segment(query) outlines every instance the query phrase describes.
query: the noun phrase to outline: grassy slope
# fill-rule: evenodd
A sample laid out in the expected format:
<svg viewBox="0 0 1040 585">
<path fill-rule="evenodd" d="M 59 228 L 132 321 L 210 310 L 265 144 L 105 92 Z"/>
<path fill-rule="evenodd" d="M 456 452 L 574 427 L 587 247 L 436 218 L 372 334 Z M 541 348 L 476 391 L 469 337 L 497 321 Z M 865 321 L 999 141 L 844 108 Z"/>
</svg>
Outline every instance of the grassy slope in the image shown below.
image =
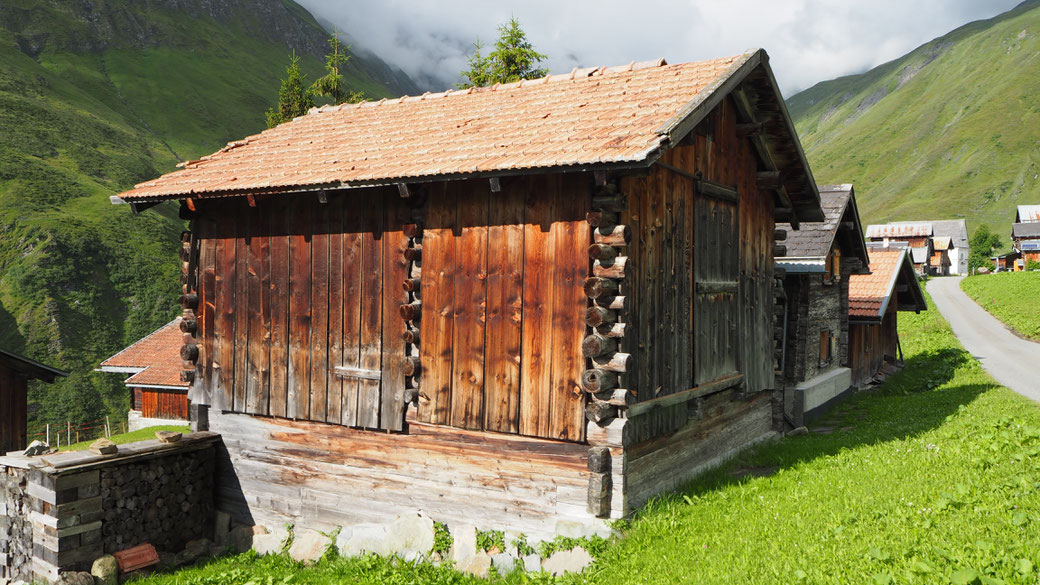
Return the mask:
<svg viewBox="0 0 1040 585">
<path fill-rule="evenodd" d="M 112 435 L 109 440 L 118 445 L 142 441 L 156 439 L 155 433 L 158 431 L 169 431 L 185 433 L 190 433 L 190 427 L 183 425 L 169 425 L 165 426 L 151 427 L 130 432 Z M 72 444 L 73 445 L 67 447 L 63 446 L 59 451 L 80 451 L 88 449 L 95 439 Z"/>
<path fill-rule="evenodd" d="M 1040 407 L 997 385 L 959 345 L 932 304 L 927 314 L 900 314 L 900 329 L 908 366 L 878 390 L 854 395 L 823 421 L 837 432 L 789 438 L 758 448 L 698 480 L 679 493 L 652 501 L 626 529 L 626 538 L 612 547 L 584 574 L 560 579 L 569 583 L 875 583 L 1037 583 L 1040 555 L 1035 536 L 1040 522 Z M 306 569 L 283 557 L 258 559 L 249 554 L 217 560 L 207 565 L 142 581 L 142 585 L 188 584 L 303 583 L 468 583 L 477 581 L 443 568 L 388 561 L 376 558 L 328 560 Z M 547 575 L 524 577 L 515 574 L 501 581 L 509 583 L 551 582 Z M 754 477 L 743 473 L 750 469 L 776 471 L 772 476 Z"/>
<path fill-rule="evenodd" d="M 1022 337 L 1040 341 L 1040 314 L 1037 310 L 1037 301 L 1040 297 L 1040 272 L 1006 272 L 965 278 L 961 283 L 961 288 L 977 303 Z"/>
<path fill-rule="evenodd" d="M 787 100 L 818 182 L 822 184 L 850 182 L 855 183 L 861 212 L 867 222 L 919 219 L 968 218 L 970 231 L 980 223 L 988 223 L 996 233 L 1006 234 L 1017 204 L 1040 202 L 1040 144 L 1035 130 L 1040 127 L 1040 75 L 1040 0 L 1033 0 L 991 20 L 969 24 L 925 45 L 899 59 L 865 73 L 821 83 Z"/>
<path fill-rule="evenodd" d="M 210 153 L 228 141 L 263 129 L 265 109 L 273 105 L 289 51 L 287 44 L 255 32 L 268 24 L 248 12 L 254 5 L 237 0 L 226 0 L 233 17 L 224 24 L 203 14 L 189 14 L 161 2 L 141 3 L 119 0 L 95 3 L 99 23 L 112 23 L 112 29 L 91 25 L 77 11 L 81 3 L 52 0 L 13 0 L 0 6 L 0 232 L 0 346 L 73 371 L 72 376 L 53 385 L 32 384 L 29 399 L 39 407 L 31 422 L 73 421 L 125 415 L 127 396 L 118 376 L 91 373 L 98 362 L 166 322 L 178 311 L 179 267 L 176 254 L 183 225 L 171 204 L 134 217 L 126 206 L 111 206 L 107 196 L 174 168 L 176 161 Z M 396 93 L 366 73 L 375 70 L 386 79 L 385 65 L 354 61 L 346 81 L 375 98 Z M 301 36 L 320 51 L 325 35 L 307 12 L 286 1 Z M 323 67 L 317 57 L 305 54 L 302 66 L 313 80 Z"/>
</svg>

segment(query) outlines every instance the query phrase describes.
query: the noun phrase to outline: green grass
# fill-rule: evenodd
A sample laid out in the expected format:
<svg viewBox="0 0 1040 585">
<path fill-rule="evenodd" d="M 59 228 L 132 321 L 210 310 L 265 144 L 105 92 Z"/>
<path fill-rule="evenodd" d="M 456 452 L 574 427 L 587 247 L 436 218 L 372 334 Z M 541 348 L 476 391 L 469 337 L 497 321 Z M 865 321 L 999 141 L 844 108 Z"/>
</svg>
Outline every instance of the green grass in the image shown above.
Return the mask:
<svg viewBox="0 0 1040 585">
<path fill-rule="evenodd" d="M 1037 304 L 1040 299 L 1040 272 L 1003 272 L 994 274 L 973 276 L 962 280 L 961 288 L 977 303 L 1022 337 L 1040 341 L 1040 311 Z"/>
<path fill-rule="evenodd" d="M 157 438 L 154 434 L 158 431 L 171 431 L 185 433 L 190 433 L 190 427 L 182 425 L 169 425 L 163 426 L 151 427 L 135 431 L 119 434 L 112 435 L 109 440 L 118 445 L 153 439 Z M 60 449 L 62 451 L 79 451 L 86 450 L 96 439 L 86 441 L 82 441 Z"/>
<path fill-rule="evenodd" d="M 969 231 L 986 222 L 996 233 L 1007 234 L 1017 204 L 1040 203 L 1040 147 L 1034 130 L 1040 126 L 1040 77 L 1034 73 L 1040 68 L 1040 2 L 1033 0 L 1008 13 L 986 21 L 974 22 L 928 43 L 898 59 L 867 72 L 824 82 L 789 98 L 788 105 L 818 184 L 855 183 L 860 212 L 867 223 L 904 220 L 967 218 Z"/>
<path fill-rule="evenodd" d="M 800 583 L 922 584 L 975 583 L 1036 584 L 1040 565 L 1040 410 L 1037 405 L 997 385 L 957 342 L 932 304 L 922 315 L 900 314 L 900 330 L 908 365 L 879 389 L 854 395 L 818 422 L 840 430 L 833 433 L 792 437 L 754 449 L 674 494 L 651 501 L 624 529 L 625 538 L 601 551 L 599 560 L 583 574 L 559 579 L 565 583 L 757 584 Z M 469 583 L 477 581 L 443 568 L 377 559 L 332 559 L 304 569 L 283 557 L 259 559 L 250 554 L 216 560 L 207 565 L 142 581 L 142 585 L 232 583 L 415 583 Z M 776 471 L 771 475 L 756 478 L 743 472 L 750 469 Z M 514 575 L 491 580 L 518 583 L 530 578 Z M 532 579 L 548 583 L 546 574 Z"/>
</svg>

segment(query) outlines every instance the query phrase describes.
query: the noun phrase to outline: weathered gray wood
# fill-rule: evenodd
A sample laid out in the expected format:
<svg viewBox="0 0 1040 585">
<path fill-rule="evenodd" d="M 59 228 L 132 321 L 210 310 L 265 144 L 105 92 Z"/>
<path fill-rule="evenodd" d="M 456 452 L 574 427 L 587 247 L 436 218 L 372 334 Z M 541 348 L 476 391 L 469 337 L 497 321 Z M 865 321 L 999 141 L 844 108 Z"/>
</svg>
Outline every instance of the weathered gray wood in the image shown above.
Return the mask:
<svg viewBox="0 0 1040 585">
<path fill-rule="evenodd" d="M 738 191 L 734 188 L 707 180 L 702 179 L 697 182 L 697 188 L 699 193 L 712 198 L 735 203 L 738 202 Z"/>
<path fill-rule="evenodd" d="M 739 284 L 737 281 L 697 281 L 695 286 L 697 294 L 713 295 L 714 294 L 735 294 L 738 292 Z"/>
<path fill-rule="evenodd" d="M 380 370 L 367 370 L 354 367 L 336 366 L 333 371 L 334 375 L 343 378 L 374 380 L 380 380 L 382 373 Z"/>
<path fill-rule="evenodd" d="M 651 411 L 655 409 L 690 401 L 698 397 L 702 397 L 734 387 L 743 382 L 743 374 L 733 372 L 687 390 L 630 405 L 628 412 L 629 418 L 634 418 Z"/>
</svg>

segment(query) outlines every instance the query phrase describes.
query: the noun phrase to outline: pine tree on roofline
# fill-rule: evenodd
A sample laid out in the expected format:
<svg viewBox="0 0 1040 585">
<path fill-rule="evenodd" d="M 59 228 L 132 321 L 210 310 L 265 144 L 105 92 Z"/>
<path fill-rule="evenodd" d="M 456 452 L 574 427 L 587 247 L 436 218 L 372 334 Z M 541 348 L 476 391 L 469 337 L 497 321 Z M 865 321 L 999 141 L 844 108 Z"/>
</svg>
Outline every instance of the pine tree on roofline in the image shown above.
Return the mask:
<svg viewBox="0 0 1040 585">
<path fill-rule="evenodd" d="M 483 45 L 478 38 L 474 45 L 474 54 L 469 60 L 469 69 L 460 73 L 466 81 L 455 85 L 459 89 L 488 86 L 500 83 L 510 83 L 525 79 L 535 79 L 547 75 L 547 69 L 537 67 L 547 56 L 535 51 L 516 18 L 511 18 L 509 22 L 498 27 L 499 37 L 494 46 L 494 50 L 484 57 L 482 53 Z"/>
<path fill-rule="evenodd" d="M 313 94 L 331 99 L 334 104 L 356 103 L 365 99 L 362 91 L 351 91 L 347 89 L 343 81 L 343 77 L 340 73 L 340 66 L 349 61 L 349 46 L 345 46 L 338 40 L 338 30 L 330 36 L 328 41 L 330 49 L 326 57 L 326 75 L 316 80 L 311 87 Z"/>
<path fill-rule="evenodd" d="M 273 108 L 266 111 L 267 124 L 269 128 L 303 115 L 314 106 L 311 90 L 305 85 L 305 75 L 300 71 L 299 64 L 300 58 L 293 52 L 290 56 L 290 63 L 286 69 L 287 78 L 282 80 L 280 89 L 277 109 Z"/>
</svg>

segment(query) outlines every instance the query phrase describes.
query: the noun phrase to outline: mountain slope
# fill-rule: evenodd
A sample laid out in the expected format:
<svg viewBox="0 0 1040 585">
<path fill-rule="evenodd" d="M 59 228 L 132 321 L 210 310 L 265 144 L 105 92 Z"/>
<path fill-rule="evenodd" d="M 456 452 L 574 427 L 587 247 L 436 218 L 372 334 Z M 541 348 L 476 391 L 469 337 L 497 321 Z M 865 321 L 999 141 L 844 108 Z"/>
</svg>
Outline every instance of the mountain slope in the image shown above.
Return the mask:
<svg viewBox="0 0 1040 585">
<path fill-rule="evenodd" d="M 53 386 L 33 385 L 30 394 L 37 407 L 35 422 L 77 421 L 125 413 L 127 397 L 117 378 L 90 372 L 99 361 L 166 322 L 177 312 L 179 232 L 185 227 L 171 204 L 134 216 L 126 206 L 111 206 L 108 196 L 173 168 L 176 162 L 212 152 L 227 142 L 263 129 L 265 110 L 272 105 L 291 49 L 304 56 L 301 65 L 312 80 L 321 72 L 327 34 L 303 8 L 284 0 L 0 0 L 0 346 L 73 371 L 72 377 Z M 410 80 L 379 61 L 353 57 L 345 74 L 348 84 L 375 98 L 416 91 Z"/>
<path fill-rule="evenodd" d="M 918 219 L 968 218 L 970 229 L 987 222 L 998 234 L 1008 232 L 1016 204 L 1040 202 L 1040 18 L 1040 0 L 1032 0 L 992 19 L 971 23 L 922 46 L 903 57 L 862 74 L 823 82 L 790 98 L 787 102 L 819 184 L 855 182 L 861 211 L 867 222 Z"/>
</svg>

